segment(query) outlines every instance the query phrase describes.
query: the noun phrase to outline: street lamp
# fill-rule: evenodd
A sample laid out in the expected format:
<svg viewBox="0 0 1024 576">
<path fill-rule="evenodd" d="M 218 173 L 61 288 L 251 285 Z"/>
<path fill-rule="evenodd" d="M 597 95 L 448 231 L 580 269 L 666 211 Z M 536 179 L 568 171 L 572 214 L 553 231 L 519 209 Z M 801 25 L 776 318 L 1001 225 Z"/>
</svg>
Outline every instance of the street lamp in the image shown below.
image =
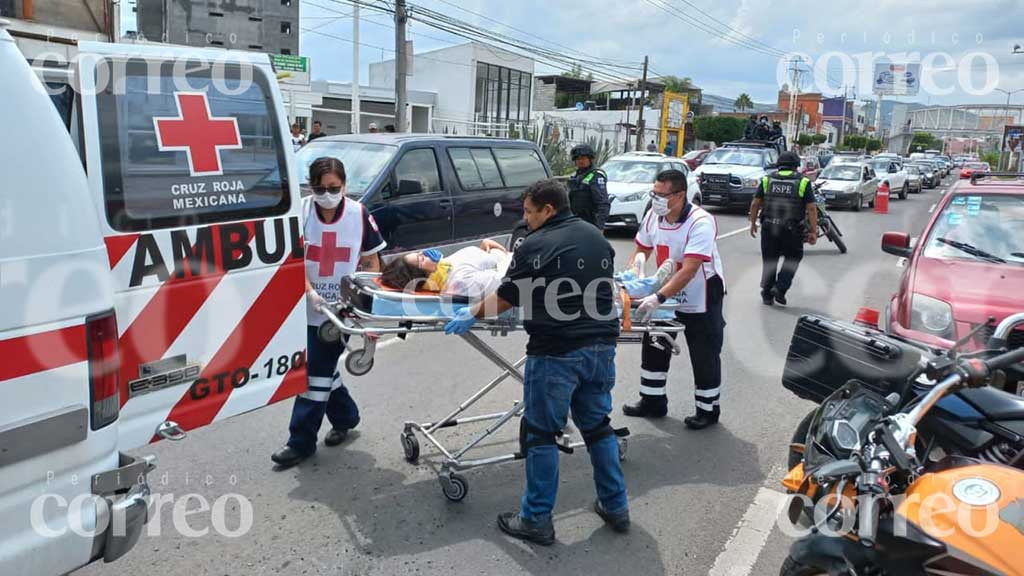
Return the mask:
<svg viewBox="0 0 1024 576">
<path fill-rule="evenodd" d="M 1006 126 L 1009 126 L 1010 122 L 1010 111 L 1009 107 L 1010 103 L 1010 99 L 1012 95 L 1020 92 L 1024 92 L 1024 88 L 1010 91 L 998 88 L 995 88 L 996 91 L 1007 94 L 1006 109 L 1007 118 L 1004 125 L 1004 138 L 1001 139 L 1000 154 L 1000 165 L 1002 167 L 1004 150 L 1007 144 L 1006 139 Z M 1015 46 L 1015 51 L 1020 48 L 1020 46 Z"/>
</svg>

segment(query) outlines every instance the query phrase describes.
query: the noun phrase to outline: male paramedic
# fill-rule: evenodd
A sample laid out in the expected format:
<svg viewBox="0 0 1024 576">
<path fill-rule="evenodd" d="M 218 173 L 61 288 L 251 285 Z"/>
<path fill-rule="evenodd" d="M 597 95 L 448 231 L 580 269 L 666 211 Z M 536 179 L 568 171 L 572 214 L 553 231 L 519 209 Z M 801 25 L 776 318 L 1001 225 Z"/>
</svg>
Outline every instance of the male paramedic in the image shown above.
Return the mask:
<svg viewBox="0 0 1024 576">
<path fill-rule="evenodd" d="M 688 202 L 686 175 L 679 170 L 667 170 L 658 174 L 652 193 L 652 206 L 636 235 L 637 248 L 631 262 L 641 253 L 648 257 L 654 251 L 659 268 L 668 260 L 673 262 L 676 271 L 666 282 L 642 300 L 636 315 L 641 318 L 651 314 L 669 298 L 679 300 L 675 316 L 685 327 L 685 337 L 691 361 L 695 387 L 696 413 L 683 420 L 689 429 L 702 429 L 717 424 L 720 413 L 721 364 L 720 359 L 725 322 L 723 315 L 724 281 L 722 264 L 716 242 L 717 227 L 714 218 L 703 209 Z M 667 415 L 666 385 L 671 357 L 671 343 L 660 343 L 645 334 L 642 349 L 640 401 L 623 407 L 626 416 L 657 418 Z"/>
<path fill-rule="evenodd" d="M 526 453 L 526 485 L 519 511 L 498 515 L 498 527 L 510 536 L 544 545 L 553 544 L 555 537 L 552 515 L 559 483 L 559 441 L 571 407 L 572 417 L 589 451 L 598 498 L 594 505 L 595 512 L 617 532 L 627 532 L 629 525 L 627 494 L 619 456 L 617 433 L 610 425 L 611 391 L 615 382 L 615 342 L 620 329 L 613 299 L 614 250 L 598 228 L 571 213 L 566 188 L 556 180 L 548 179 L 531 184 L 524 192 L 524 218 L 531 231 L 516 251 L 502 284 L 478 304 L 459 310 L 446 327 L 447 334 L 465 334 L 479 317 L 496 315 L 515 306 L 521 306 L 528 339 L 521 427 L 521 449 Z"/>
<path fill-rule="evenodd" d="M 349 431 L 360 422 L 358 407 L 341 381 L 337 366 L 343 347 L 339 344 L 326 344 L 318 338 L 318 328 L 326 319 L 321 310 L 323 303 L 339 300 L 341 279 L 357 270 L 380 271 L 378 254 L 386 245 L 373 219 L 362 205 L 353 199 L 345 197 L 346 174 L 343 163 L 335 158 L 321 157 L 310 165 L 309 181 L 313 194 L 303 200 L 307 310 L 307 391 L 296 397 L 289 427 L 290 436 L 286 446 L 272 455 L 271 459 L 281 470 L 293 466 L 315 453 L 318 432 L 325 414 L 332 426 L 323 443 L 328 446 L 337 446 L 345 440 Z"/>
</svg>

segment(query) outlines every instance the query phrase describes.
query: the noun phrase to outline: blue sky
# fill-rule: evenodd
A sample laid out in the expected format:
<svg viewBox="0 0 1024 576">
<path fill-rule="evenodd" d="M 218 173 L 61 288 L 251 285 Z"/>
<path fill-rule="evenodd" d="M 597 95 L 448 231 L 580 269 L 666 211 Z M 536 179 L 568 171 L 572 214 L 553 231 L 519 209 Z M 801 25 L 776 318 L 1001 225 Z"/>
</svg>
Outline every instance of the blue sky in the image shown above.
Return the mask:
<svg viewBox="0 0 1024 576">
<path fill-rule="evenodd" d="M 912 60 L 932 57 L 934 65 L 925 70 L 940 90 L 902 100 L 936 104 L 1005 102 L 1005 95 L 991 88 L 1024 89 L 1024 55 L 1010 55 L 1014 43 L 1024 44 L 1024 2 L 1015 0 L 878 0 L 872 2 L 772 0 L 529 0 L 408 0 L 414 11 L 417 5 L 537 44 L 545 41 L 602 59 L 638 63 L 649 54 L 654 72 L 690 77 L 707 92 L 732 97 L 744 91 L 760 102 L 774 102 L 786 65 L 779 53 L 802 52 L 811 66 L 830 53 L 832 64 L 822 67 L 832 79 L 831 86 L 803 86 L 807 89 L 838 88 L 844 71 L 840 54 L 865 61 L 910 55 Z M 299 51 L 311 58 L 314 79 L 351 80 L 352 50 L 352 33 L 351 5 L 344 0 L 301 0 L 301 28 L 314 28 L 337 39 L 302 30 Z M 360 35 L 362 76 L 365 84 L 368 64 L 392 57 L 393 25 L 389 15 L 364 9 Z M 409 31 L 417 52 L 440 48 L 465 40 L 413 20 Z M 861 99 L 870 95 L 870 71 L 855 81 L 856 76 L 850 68 L 846 81 Z M 537 73 L 556 72 L 560 69 L 538 63 Z M 488 16 L 492 22 L 459 8 Z M 948 54 L 953 61 L 943 61 L 940 54 Z M 685 22 L 680 12 L 697 23 Z M 757 50 L 735 44 L 756 45 Z M 1024 93 L 1015 96 L 1024 104 Z"/>
</svg>

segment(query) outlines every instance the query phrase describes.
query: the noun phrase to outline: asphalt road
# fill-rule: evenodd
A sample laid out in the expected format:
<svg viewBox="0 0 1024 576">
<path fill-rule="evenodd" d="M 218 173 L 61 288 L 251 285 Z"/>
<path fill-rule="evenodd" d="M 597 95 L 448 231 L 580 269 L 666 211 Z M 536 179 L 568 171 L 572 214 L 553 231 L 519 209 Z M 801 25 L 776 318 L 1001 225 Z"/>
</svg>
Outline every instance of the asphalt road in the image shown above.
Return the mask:
<svg viewBox="0 0 1024 576">
<path fill-rule="evenodd" d="M 614 422 L 632 429 L 625 469 L 634 528 L 627 536 L 615 534 L 589 509 L 594 497 L 589 463 L 583 450 L 562 458 L 561 486 L 556 511 L 557 544 L 539 548 L 507 538 L 494 526 L 497 513 L 517 509 L 523 483 L 522 463 L 513 462 L 466 472 L 470 494 L 461 504 L 446 501 L 437 482 L 438 454 L 426 446 L 417 466 L 404 461 L 399 439 L 403 421 L 439 418 L 497 374 L 495 367 L 461 340 L 441 335 L 417 336 L 379 350 L 375 368 L 365 377 L 344 376 L 363 413 L 358 433 L 340 448 L 320 448 L 316 456 L 291 471 L 274 472 L 268 456 L 285 442 L 291 401 L 194 431 L 182 443 L 161 442 L 138 452 L 157 455 L 160 464 L 150 480 L 155 493 L 194 513 L 187 516 L 188 527 L 207 535 L 184 534 L 169 502 L 159 514 L 131 554 L 111 565 L 95 564 L 75 574 L 337 574 L 341 575 L 472 574 L 776 574 L 790 541 L 768 522 L 757 522 L 757 503 L 775 502 L 791 432 L 811 406 L 780 387 L 784 357 L 796 318 L 808 312 L 851 320 L 860 306 L 883 307 L 899 281 L 898 260 L 879 251 L 881 233 L 892 229 L 918 234 L 944 187 L 890 203 L 890 214 L 833 212 L 850 250 L 843 256 L 826 240 L 808 249 L 786 308 L 762 306 L 758 292 L 760 270 L 759 243 L 748 236 L 745 215 L 717 213 L 727 285 L 722 424 L 703 432 L 686 431 L 681 419 L 692 412 L 692 378 L 686 351 L 674 359 L 669 381 L 670 417 L 653 423 L 624 418 L 618 408 L 638 396 L 640 346 L 619 347 Z M 517 385 L 507 381 L 481 403 L 481 411 L 505 410 L 518 396 Z M 510 425 L 476 454 L 507 454 L 515 449 L 516 430 Z M 518 358 L 526 339 L 520 334 L 486 339 L 509 357 Z M 611 232 L 621 268 L 633 249 L 630 235 Z M 225 522 L 218 524 L 199 498 L 182 498 L 192 493 L 212 504 L 226 495 Z M 444 432 L 451 445 L 468 440 L 480 427 Z M 232 536 L 246 510 L 251 510 L 251 525 L 244 534 Z"/>
</svg>

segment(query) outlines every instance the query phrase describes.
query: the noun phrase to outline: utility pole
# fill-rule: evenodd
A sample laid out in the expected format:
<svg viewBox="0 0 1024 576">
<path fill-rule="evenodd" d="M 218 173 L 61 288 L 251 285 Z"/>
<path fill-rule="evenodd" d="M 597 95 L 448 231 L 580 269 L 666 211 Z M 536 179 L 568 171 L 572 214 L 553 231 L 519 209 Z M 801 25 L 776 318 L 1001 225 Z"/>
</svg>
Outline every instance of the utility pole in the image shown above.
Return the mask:
<svg viewBox="0 0 1024 576">
<path fill-rule="evenodd" d="M 640 98 L 640 106 L 637 124 L 637 129 L 635 150 L 639 151 L 643 150 L 644 132 L 645 125 L 644 120 L 644 106 L 648 69 L 648 56 L 645 55 L 642 78 L 640 86 L 641 93 Z"/>
<path fill-rule="evenodd" d="M 360 106 L 360 47 L 359 42 L 360 20 L 360 8 L 358 3 L 354 3 L 353 6 L 353 73 L 351 105 L 351 134 L 359 134 L 361 131 Z"/>
<path fill-rule="evenodd" d="M 841 127 L 837 143 L 836 144 L 837 146 L 842 144 L 842 142 L 845 137 L 845 131 L 846 121 L 847 107 L 848 87 L 844 86 L 843 101 L 842 112 Z"/>
<path fill-rule="evenodd" d="M 883 94 L 879 93 L 877 102 L 875 120 L 875 127 L 877 139 L 881 141 L 882 139 L 882 129 L 881 125 L 882 109 L 882 95 Z"/>
<path fill-rule="evenodd" d="M 625 153 L 629 151 L 630 135 L 629 136 L 630 119 L 631 105 L 627 103 L 626 108 L 626 123 L 625 128 L 626 132 L 624 140 L 624 145 L 623 152 Z M 632 83 L 628 83 L 627 87 L 631 95 L 632 93 Z"/>
<path fill-rule="evenodd" d="M 395 48 L 396 58 L 395 67 L 396 131 L 400 133 L 406 132 L 407 122 L 407 69 L 406 38 L 406 24 L 408 19 L 406 11 L 406 0 L 395 0 Z"/>
<path fill-rule="evenodd" d="M 796 108 L 796 104 L 798 100 L 799 83 L 800 71 L 799 67 L 800 61 L 797 57 L 792 60 L 792 67 L 790 71 L 792 72 L 792 81 L 789 92 L 790 97 L 788 118 L 787 119 L 788 143 L 792 146 L 796 139 L 796 126 L 795 122 Z"/>
</svg>

